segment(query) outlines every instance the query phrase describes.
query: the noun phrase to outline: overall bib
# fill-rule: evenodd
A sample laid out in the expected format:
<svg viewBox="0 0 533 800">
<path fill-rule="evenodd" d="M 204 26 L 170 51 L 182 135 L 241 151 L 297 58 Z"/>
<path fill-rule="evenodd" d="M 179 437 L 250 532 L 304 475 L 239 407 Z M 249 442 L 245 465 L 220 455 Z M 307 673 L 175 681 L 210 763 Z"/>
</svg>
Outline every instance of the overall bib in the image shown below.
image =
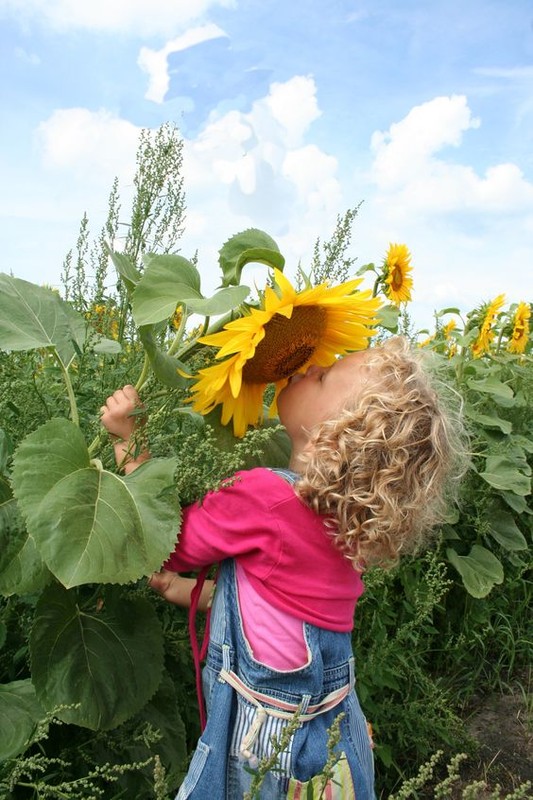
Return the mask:
<svg viewBox="0 0 533 800">
<path fill-rule="evenodd" d="M 187 774 L 175 800 L 242 800 L 245 792 L 249 791 L 254 776 L 247 770 L 256 768 L 259 761 L 273 752 L 272 735 L 278 738 L 298 709 L 299 724 L 287 747 L 277 758 L 274 768 L 268 772 L 256 797 L 266 800 L 296 800 L 312 797 L 328 800 L 374 800 L 373 756 L 366 723 L 354 689 L 354 663 L 350 634 L 329 631 L 303 622 L 304 635 L 308 654 L 307 664 L 295 670 L 278 671 L 254 659 L 244 632 L 239 604 L 234 560 L 228 559 L 221 564 L 211 615 L 209 647 L 202 678 L 208 714 L 206 727 L 199 740 Z M 323 790 L 325 780 L 320 776 L 327 759 L 328 729 L 341 712 L 340 740 L 334 751 L 338 759 L 333 769 L 333 778 Z"/>
</svg>

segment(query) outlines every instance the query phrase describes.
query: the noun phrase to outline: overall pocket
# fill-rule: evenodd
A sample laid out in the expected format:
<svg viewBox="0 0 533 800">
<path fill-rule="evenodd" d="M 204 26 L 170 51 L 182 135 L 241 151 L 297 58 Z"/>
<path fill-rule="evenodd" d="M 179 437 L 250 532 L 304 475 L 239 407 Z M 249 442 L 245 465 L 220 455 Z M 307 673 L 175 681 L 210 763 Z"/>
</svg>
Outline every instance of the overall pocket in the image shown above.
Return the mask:
<svg viewBox="0 0 533 800">
<path fill-rule="evenodd" d="M 318 798 L 327 798 L 327 800 L 356 800 L 355 790 L 349 765 L 345 753 L 341 753 L 340 757 L 333 767 L 330 775 L 319 774 L 307 781 L 303 782 L 293 778 L 289 779 L 288 790 L 286 796 L 287 800 L 305 800 L 309 797 Z"/>
</svg>

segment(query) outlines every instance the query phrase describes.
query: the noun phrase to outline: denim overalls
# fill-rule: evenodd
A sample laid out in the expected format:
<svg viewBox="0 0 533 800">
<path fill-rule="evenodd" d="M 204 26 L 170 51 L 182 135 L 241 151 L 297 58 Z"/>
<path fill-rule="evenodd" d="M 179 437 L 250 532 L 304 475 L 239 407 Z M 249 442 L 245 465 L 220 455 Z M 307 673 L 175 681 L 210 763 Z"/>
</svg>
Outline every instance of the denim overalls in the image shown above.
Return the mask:
<svg viewBox="0 0 533 800">
<path fill-rule="evenodd" d="M 307 664 L 297 670 L 277 671 L 255 660 L 245 636 L 239 607 L 234 561 L 228 558 L 220 567 L 211 616 L 209 645 L 206 664 L 203 671 L 203 687 L 208 713 L 207 725 L 198 743 L 189 768 L 175 800 L 241 800 L 250 787 L 253 776 L 246 770 L 256 767 L 259 760 L 272 753 L 272 733 L 278 738 L 299 707 L 300 722 L 289 744 L 263 782 L 258 796 L 263 800 L 295 800 L 312 796 L 342 800 L 374 800 L 373 760 L 367 726 L 354 689 L 354 664 L 350 634 L 328 631 L 304 622 L 304 632 L 308 653 Z M 321 773 L 327 758 L 328 729 L 341 711 L 344 715 L 340 727 L 341 737 L 335 752 L 339 754 L 333 777 L 322 795 L 322 778 L 313 778 Z M 307 794 L 310 782 L 315 791 Z"/>
</svg>

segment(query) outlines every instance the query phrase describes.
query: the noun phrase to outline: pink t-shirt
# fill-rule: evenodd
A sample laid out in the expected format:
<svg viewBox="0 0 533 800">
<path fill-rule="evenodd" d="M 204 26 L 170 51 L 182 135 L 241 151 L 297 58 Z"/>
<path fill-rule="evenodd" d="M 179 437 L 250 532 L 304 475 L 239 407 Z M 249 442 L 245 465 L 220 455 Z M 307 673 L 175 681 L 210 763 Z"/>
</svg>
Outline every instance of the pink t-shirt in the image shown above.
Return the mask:
<svg viewBox="0 0 533 800">
<path fill-rule="evenodd" d="M 182 527 L 175 550 L 164 565 L 166 569 L 178 572 L 189 571 L 230 558 L 236 559 L 237 569 L 248 581 L 239 587 L 244 626 L 256 658 L 262 660 L 253 641 L 253 631 L 258 621 L 248 616 L 241 592 L 256 593 L 262 602 L 295 619 L 334 631 L 346 632 L 352 630 L 356 601 L 363 591 L 361 575 L 343 555 L 335 548 L 322 518 L 301 501 L 290 484 L 280 476 L 265 468 L 240 472 L 217 491 L 208 493 L 203 500 L 184 509 Z"/>
</svg>

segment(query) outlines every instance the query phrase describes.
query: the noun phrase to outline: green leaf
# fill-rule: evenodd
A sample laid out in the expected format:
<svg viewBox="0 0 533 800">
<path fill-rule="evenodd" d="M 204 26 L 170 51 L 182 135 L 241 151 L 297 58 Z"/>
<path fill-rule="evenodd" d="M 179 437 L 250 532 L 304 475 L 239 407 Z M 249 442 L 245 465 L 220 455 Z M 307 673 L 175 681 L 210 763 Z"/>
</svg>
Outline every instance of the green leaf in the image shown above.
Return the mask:
<svg viewBox="0 0 533 800">
<path fill-rule="evenodd" d="M 75 355 L 75 348 L 72 343 L 74 339 L 79 345 L 80 336 L 84 341 L 86 326 L 85 321 L 52 290 L 0 273 L 0 348 L 10 351 L 22 351 L 43 348 L 55 348 L 64 364 L 68 364 Z"/>
<path fill-rule="evenodd" d="M 234 309 L 246 300 L 249 293 L 249 287 L 242 285 L 222 288 L 214 295 L 210 298 L 190 299 L 187 304 L 189 309 L 193 312 L 206 316 L 217 316 L 228 312 Z"/>
<path fill-rule="evenodd" d="M 101 352 L 113 353 L 120 352 L 120 345 L 105 338 L 93 330 L 82 316 L 50 289 L 0 273 L 0 348 L 9 351 L 22 351 L 46 348 L 55 350 L 64 365 L 68 366 L 76 355 L 85 345 L 90 330 L 90 340 L 92 348 Z"/>
<path fill-rule="evenodd" d="M 123 596 L 116 590 L 106 592 L 93 610 L 85 610 L 77 592 L 66 590 L 56 584 L 44 591 L 36 607 L 35 620 L 29 637 L 33 680 L 39 700 L 46 709 L 54 712 L 63 721 L 96 730 L 106 730 L 117 726 L 139 711 L 155 692 L 160 682 L 163 669 L 163 635 L 154 609 L 146 599 Z"/>
<path fill-rule="evenodd" d="M 394 305 L 388 305 L 380 308 L 377 313 L 378 326 L 379 325 L 392 332 L 396 332 L 398 328 L 399 313 L 399 308 Z"/>
<path fill-rule="evenodd" d="M 3 722 L 0 726 L 0 761 L 15 757 L 21 753 L 32 743 L 32 739 L 36 726 L 45 716 L 43 709 L 37 699 L 35 690 L 30 679 L 26 679 L 0 685 L 0 718 Z"/>
<path fill-rule="evenodd" d="M 492 508 L 487 516 L 487 521 L 490 533 L 497 542 L 505 549 L 509 551 L 518 551 L 528 549 L 528 545 L 524 536 L 518 527 L 512 514 L 500 509 Z"/>
<path fill-rule="evenodd" d="M 119 342 L 115 340 L 102 337 L 96 343 L 93 348 L 95 353 L 109 355 L 113 355 L 121 352 L 122 348 Z"/>
<path fill-rule="evenodd" d="M 0 594 L 7 596 L 14 594 L 29 594 L 40 590 L 50 581 L 51 577 L 49 571 L 44 564 L 33 539 L 27 532 L 19 515 L 17 502 L 13 498 L 0 504 Z"/>
<path fill-rule="evenodd" d="M 505 434 L 509 434 L 512 432 L 513 426 L 510 421 L 501 419 L 501 418 L 495 415 L 488 415 L 480 413 L 470 406 L 465 405 L 465 414 L 468 418 L 481 425 L 490 428 L 496 428 L 500 430 Z"/>
<path fill-rule="evenodd" d="M 519 514 L 524 514 L 533 515 L 533 511 L 523 496 L 519 496 L 510 492 L 501 491 L 501 496 L 510 508 Z"/>
<path fill-rule="evenodd" d="M 172 317 L 178 303 L 187 303 L 195 299 L 202 299 L 200 288 L 200 274 L 193 264 L 182 256 L 174 255 L 161 255 L 150 258 L 145 271 L 133 293 L 132 300 L 132 312 L 137 326 L 155 324 Z"/>
<path fill-rule="evenodd" d="M 27 522 L 28 531 L 35 541 L 42 558 L 52 573 L 67 587 L 93 582 L 123 583 L 140 578 L 158 568 L 175 545 L 180 518 L 177 500 L 167 489 L 172 485 L 176 459 L 155 459 L 148 461 L 124 479 L 91 464 L 85 442 L 79 429 L 68 420 L 58 419 L 47 423 L 24 439 L 15 454 L 13 476 L 14 491 Z"/>
<path fill-rule="evenodd" d="M 480 473 L 480 477 L 493 487 L 505 491 L 510 491 L 523 496 L 530 494 L 531 490 L 531 479 L 518 470 L 515 462 L 507 456 L 489 456 L 486 460 L 486 470 Z"/>
<path fill-rule="evenodd" d="M 448 307 L 443 309 L 442 309 L 436 313 L 436 317 L 441 317 L 447 314 L 451 314 L 460 315 L 460 309 L 459 309 L 455 307 Z"/>
<path fill-rule="evenodd" d="M 124 254 L 115 252 L 110 249 L 108 245 L 105 246 L 113 263 L 130 296 L 141 277 L 141 274 L 129 257 Z"/>
<path fill-rule="evenodd" d="M 280 252 L 277 244 L 268 234 L 258 229 L 250 228 L 231 237 L 222 247 L 219 252 L 219 262 L 223 275 L 222 286 L 236 285 L 240 283 L 242 270 L 247 263 L 261 263 L 273 268 L 283 270 L 286 261 Z"/>
<path fill-rule="evenodd" d="M 125 753 L 130 762 L 136 762 L 143 761 L 155 752 L 159 754 L 166 772 L 165 776 L 169 785 L 176 786 L 180 784 L 186 770 L 187 758 L 187 732 L 181 716 L 175 685 L 168 673 L 164 671 L 162 680 L 156 693 L 151 699 L 129 723 L 137 726 L 149 724 L 158 731 L 161 737 L 159 741 L 149 749 L 139 741 L 137 736 L 137 742 L 131 739 L 125 749 Z M 125 795 L 132 797 L 138 796 L 139 785 L 137 773 L 131 773 L 127 778 L 126 782 L 130 788 L 130 793 Z"/>
<path fill-rule="evenodd" d="M 169 355 L 158 348 L 154 332 L 153 326 L 143 326 L 139 328 L 139 336 L 149 360 L 153 371 L 156 377 L 162 384 L 171 388 L 183 388 L 189 384 L 191 380 L 179 374 L 178 369 L 186 373 L 188 369 L 186 365 L 173 356 Z"/>
<path fill-rule="evenodd" d="M 468 556 L 461 556 L 450 547 L 446 551 L 448 559 L 460 574 L 464 585 L 469 594 L 476 598 L 482 598 L 488 595 L 494 586 L 503 582 L 504 575 L 502 565 L 498 558 L 487 549 L 479 545 L 473 545 Z"/>
<path fill-rule="evenodd" d="M 514 399 L 514 393 L 510 386 L 502 382 L 493 376 L 489 376 L 480 380 L 473 379 L 467 380 L 467 385 L 471 388 L 483 394 L 489 394 L 497 398 L 502 398 L 508 401 Z"/>
</svg>

